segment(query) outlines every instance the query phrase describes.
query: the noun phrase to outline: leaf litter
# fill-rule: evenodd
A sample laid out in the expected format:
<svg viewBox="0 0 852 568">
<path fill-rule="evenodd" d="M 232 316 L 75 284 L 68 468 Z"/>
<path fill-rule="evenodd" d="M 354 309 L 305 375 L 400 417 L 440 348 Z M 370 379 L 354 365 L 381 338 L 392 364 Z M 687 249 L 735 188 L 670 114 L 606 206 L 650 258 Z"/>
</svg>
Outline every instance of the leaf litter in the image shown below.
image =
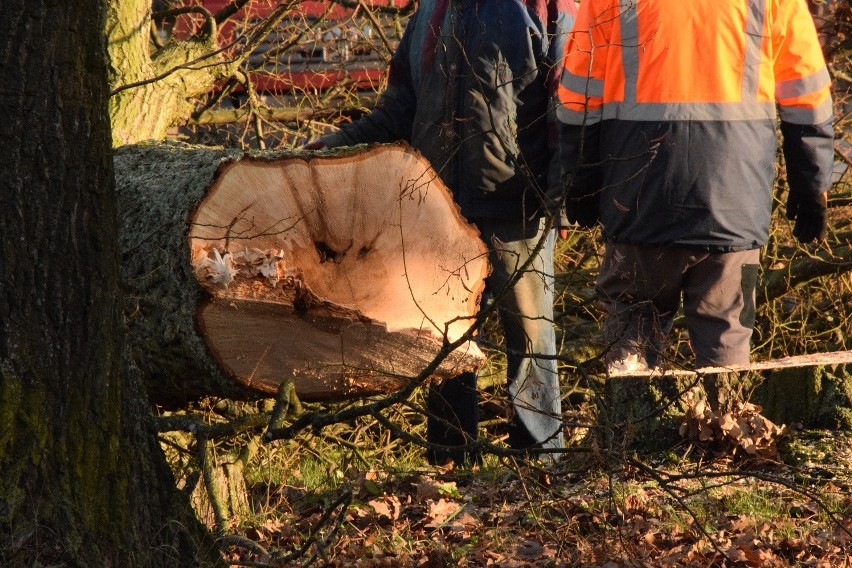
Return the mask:
<svg viewBox="0 0 852 568">
<path fill-rule="evenodd" d="M 261 558 L 246 547 L 231 547 L 225 559 L 234 565 L 277 566 L 386 566 L 619 567 L 839 567 L 852 565 L 852 502 L 848 467 L 852 437 L 842 432 L 824 433 L 834 441 L 834 469 L 830 478 L 810 476 L 805 458 L 792 465 L 769 457 L 778 454 L 778 438 L 770 445 L 768 432 L 780 431 L 756 419 L 760 409 L 744 406 L 727 415 L 711 416 L 700 408 L 684 419 L 685 431 L 703 439 L 700 458 L 688 438 L 679 458 L 657 456 L 658 464 L 628 457 L 615 469 L 563 460 L 555 464 L 517 463 L 507 459 L 482 469 L 425 468 L 404 475 L 389 471 L 348 469 L 339 486 L 320 498 L 310 492 L 290 496 L 289 507 L 267 512 L 276 518 L 243 529 L 244 536 L 260 544 L 266 550 L 290 551 L 306 544 L 313 553 L 289 563 L 276 563 L 275 553 Z M 348 491 L 352 500 L 334 523 L 325 513 L 332 496 Z M 640 465 L 657 473 L 650 476 Z M 254 492 L 270 490 L 255 486 Z"/>
</svg>

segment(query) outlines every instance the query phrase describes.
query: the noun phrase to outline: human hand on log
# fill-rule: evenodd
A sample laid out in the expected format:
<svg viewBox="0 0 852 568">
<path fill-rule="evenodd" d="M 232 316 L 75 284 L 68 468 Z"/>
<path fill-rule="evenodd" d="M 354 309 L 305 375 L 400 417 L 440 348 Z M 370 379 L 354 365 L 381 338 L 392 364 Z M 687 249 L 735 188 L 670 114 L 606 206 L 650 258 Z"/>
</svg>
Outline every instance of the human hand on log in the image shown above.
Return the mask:
<svg viewBox="0 0 852 568">
<path fill-rule="evenodd" d="M 303 145 L 301 149 L 312 151 L 325 149 L 326 147 L 325 142 L 321 138 L 317 138 Z"/>
</svg>

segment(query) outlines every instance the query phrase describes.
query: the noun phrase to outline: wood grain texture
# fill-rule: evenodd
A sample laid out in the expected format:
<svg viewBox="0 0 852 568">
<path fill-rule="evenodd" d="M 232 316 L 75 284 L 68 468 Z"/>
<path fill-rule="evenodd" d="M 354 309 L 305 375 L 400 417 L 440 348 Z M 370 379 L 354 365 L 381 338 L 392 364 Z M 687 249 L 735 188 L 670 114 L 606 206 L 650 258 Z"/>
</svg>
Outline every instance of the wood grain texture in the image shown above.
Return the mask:
<svg viewBox="0 0 852 568">
<path fill-rule="evenodd" d="M 186 400 L 210 394 L 237 398 L 273 394 L 282 380 L 293 380 L 298 394 L 309 401 L 390 392 L 419 374 L 442 349 L 443 344 L 461 339 L 472 324 L 488 270 L 487 251 L 474 226 L 462 218 L 449 193 L 420 154 L 405 145 L 376 145 L 323 153 L 270 153 L 245 155 L 226 150 L 169 145 L 124 147 L 115 158 L 121 210 L 124 283 L 131 295 L 127 311 L 134 355 L 149 379 L 149 389 L 156 400 Z M 479 366 L 484 357 L 475 344 L 465 341 L 432 374 L 439 379 Z M 235 268 L 232 258 L 264 250 L 273 255 L 279 271 L 272 279 Z M 221 280 L 204 277 L 210 273 L 198 269 L 200 262 L 218 266 L 215 258 L 227 260 L 229 275 Z"/>
</svg>

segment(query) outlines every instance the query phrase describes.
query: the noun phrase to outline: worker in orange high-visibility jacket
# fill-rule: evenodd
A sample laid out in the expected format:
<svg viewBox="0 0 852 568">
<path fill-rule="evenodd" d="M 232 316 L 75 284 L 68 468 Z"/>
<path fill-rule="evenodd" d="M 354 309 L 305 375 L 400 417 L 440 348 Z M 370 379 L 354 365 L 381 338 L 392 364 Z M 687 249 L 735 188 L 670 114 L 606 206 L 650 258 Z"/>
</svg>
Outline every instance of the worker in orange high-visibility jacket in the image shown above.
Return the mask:
<svg viewBox="0 0 852 568">
<path fill-rule="evenodd" d="M 749 361 L 759 254 L 769 235 L 779 117 L 789 189 L 786 213 L 795 221 L 793 233 L 803 243 L 825 238 L 827 197 L 833 164 L 832 108 L 830 78 L 806 0 L 717 0 L 713 2 L 679 0 L 583 0 L 565 51 L 557 111 L 560 128 L 560 168 L 550 173 L 561 178 L 567 219 L 587 227 L 601 221 L 606 247 L 596 290 L 606 312 L 604 331 L 612 373 L 665 364 L 660 351 L 681 301 L 697 366 L 742 364 Z"/>
</svg>

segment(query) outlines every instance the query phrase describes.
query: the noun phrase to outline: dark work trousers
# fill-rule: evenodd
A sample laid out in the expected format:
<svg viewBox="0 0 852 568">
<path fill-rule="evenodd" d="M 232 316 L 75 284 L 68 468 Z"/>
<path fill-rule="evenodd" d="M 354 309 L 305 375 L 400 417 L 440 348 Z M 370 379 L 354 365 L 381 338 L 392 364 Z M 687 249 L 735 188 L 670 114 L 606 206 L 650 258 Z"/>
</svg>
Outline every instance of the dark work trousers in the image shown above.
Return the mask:
<svg viewBox="0 0 852 568">
<path fill-rule="evenodd" d="M 682 301 L 691 346 L 695 355 L 697 367 L 734 365 L 748 363 L 750 356 L 750 343 L 755 317 L 755 295 L 760 249 L 723 253 L 711 253 L 683 246 L 645 247 L 624 244 L 608 243 L 595 290 L 605 310 L 604 336 L 608 349 L 607 359 L 612 367 L 629 357 L 638 357 L 640 363 L 652 367 L 663 364 L 660 359 L 676 313 Z"/>
<path fill-rule="evenodd" d="M 560 448 L 564 446 L 561 417 L 561 401 L 557 368 L 555 359 L 556 349 L 553 321 L 553 250 L 556 233 L 551 230 L 545 237 L 543 229 L 544 220 L 527 231 L 517 220 L 475 219 L 475 223 L 488 247 L 492 270 L 486 281 L 486 291 L 496 303 L 505 338 L 508 364 L 507 388 L 512 407 L 509 423 L 509 443 L 513 448 L 524 449 L 533 447 Z M 426 451 L 430 463 L 443 464 L 450 460 L 460 463 L 476 461 L 481 457 L 476 453 L 451 448 L 475 441 L 478 436 L 478 392 L 474 373 L 466 373 L 431 387 L 428 396 L 427 442 L 451 447 L 446 449 Z M 511 276 L 530 258 L 532 251 L 542 237 L 546 238 L 543 248 L 511 288 L 504 289 Z"/>
</svg>

